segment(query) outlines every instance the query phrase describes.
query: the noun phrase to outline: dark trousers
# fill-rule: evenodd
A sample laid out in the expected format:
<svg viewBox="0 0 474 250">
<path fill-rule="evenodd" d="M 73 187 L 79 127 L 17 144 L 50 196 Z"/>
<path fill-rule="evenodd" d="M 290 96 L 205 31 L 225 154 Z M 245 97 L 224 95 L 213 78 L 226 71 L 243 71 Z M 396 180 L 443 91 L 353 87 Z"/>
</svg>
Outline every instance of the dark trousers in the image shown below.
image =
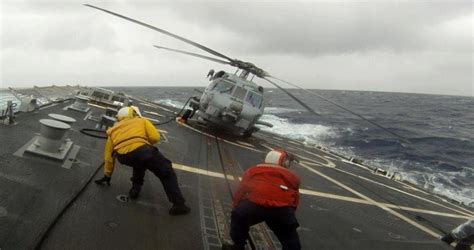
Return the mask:
<svg viewBox="0 0 474 250">
<path fill-rule="evenodd" d="M 468 237 L 467 238 L 460 241 L 459 241 L 454 249 L 457 250 L 470 250 L 472 245 L 473 245 L 474 241 L 474 235 L 472 235 Z"/>
<path fill-rule="evenodd" d="M 163 156 L 156 147 L 148 145 L 144 145 L 127 154 L 117 154 L 118 161 L 122 164 L 130 166 L 133 168 L 133 175 L 131 179 L 134 185 L 143 185 L 146 170 L 150 170 L 156 176 L 160 179 L 166 193 L 168 200 L 175 205 L 182 205 L 186 202 L 183 197 L 178 184 L 177 177 L 172 167 L 171 161 Z"/>
<path fill-rule="evenodd" d="M 249 227 L 261 222 L 265 222 L 278 238 L 283 248 L 286 249 L 296 250 L 301 249 L 301 247 L 298 234 L 296 230 L 299 225 L 295 216 L 295 209 L 291 207 L 279 207 L 273 208 L 267 207 L 263 207 L 246 200 L 243 200 L 237 207 L 233 209 L 231 217 L 231 224 L 230 235 L 236 246 L 243 247 L 249 236 Z"/>
</svg>

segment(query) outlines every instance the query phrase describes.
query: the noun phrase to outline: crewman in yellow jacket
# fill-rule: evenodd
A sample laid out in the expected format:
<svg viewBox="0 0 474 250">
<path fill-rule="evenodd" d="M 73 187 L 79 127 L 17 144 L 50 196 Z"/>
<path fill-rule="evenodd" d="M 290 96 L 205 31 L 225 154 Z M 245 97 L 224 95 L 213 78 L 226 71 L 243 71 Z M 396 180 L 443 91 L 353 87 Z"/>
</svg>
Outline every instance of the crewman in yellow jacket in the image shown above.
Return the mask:
<svg viewBox="0 0 474 250">
<path fill-rule="evenodd" d="M 168 212 L 172 215 L 178 215 L 190 213 L 190 208 L 185 205 L 185 202 L 178 184 L 177 177 L 172 167 L 171 161 L 164 157 L 157 148 L 153 145 L 159 141 L 160 135 L 152 123 L 148 120 L 142 117 L 137 107 L 124 107 L 119 110 L 117 114 L 118 122 L 111 128 L 107 130 L 108 139 L 105 146 L 104 163 L 104 178 L 94 181 L 101 186 L 104 182 L 110 185 L 110 180 L 114 170 L 115 158 L 122 164 L 129 166 L 133 168 L 132 187 L 129 192 L 130 199 L 134 199 L 138 198 L 143 183 L 146 170 L 153 172 L 161 181 L 169 201 L 174 204 Z"/>
</svg>

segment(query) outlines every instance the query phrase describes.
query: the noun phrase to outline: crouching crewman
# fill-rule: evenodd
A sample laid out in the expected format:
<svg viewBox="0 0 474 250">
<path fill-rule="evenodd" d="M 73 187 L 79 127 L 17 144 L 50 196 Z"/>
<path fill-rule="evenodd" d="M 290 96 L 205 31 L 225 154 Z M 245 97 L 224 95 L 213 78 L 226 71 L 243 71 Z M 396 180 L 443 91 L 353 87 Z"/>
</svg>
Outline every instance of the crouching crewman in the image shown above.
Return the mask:
<svg viewBox="0 0 474 250">
<path fill-rule="evenodd" d="M 299 225 L 295 215 L 295 211 L 299 202 L 299 193 L 300 179 L 288 169 L 292 161 L 296 161 L 295 157 L 283 150 L 272 150 L 266 156 L 265 163 L 254 166 L 245 171 L 239 186 L 234 195 L 233 204 L 233 210 L 231 216 L 231 224 L 230 235 L 235 245 L 224 244 L 221 249 L 245 249 L 245 243 L 249 236 L 249 229 L 251 226 L 261 222 L 265 222 L 278 238 L 281 244 L 283 249 L 297 250 L 301 248 L 298 234 L 296 230 Z"/>
<path fill-rule="evenodd" d="M 117 117 L 118 122 L 111 128 L 106 131 L 108 136 L 105 148 L 104 159 L 104 177 L 94 182 L 100 185 L 105 182 L 110 185 L 110 180 L 114 169 L 115 157 L 122 164 L 129 166 L 133 168 L 132 183 L 132 187 L 129 192 L 129 196 L 132 200 L 138 198 L 143 183 L 146 170 L 150 170 L 156 176 L 160 179 L 166 193 L 168 199 L 173 205 L 169 212 L 172 215 L 178 215 L 190 213 L 190 208 L 185 205 L 185 202 L 178 184 L 177 177 L 172 167 L 171 161 L 164 157 L 157 148 L 153 145 L 158 142 L 160 138 L 160 134 L 151 122 L 145 118 L 142 118 L 137 107 L 125 107 L 118 110 Z"/>
</svg>

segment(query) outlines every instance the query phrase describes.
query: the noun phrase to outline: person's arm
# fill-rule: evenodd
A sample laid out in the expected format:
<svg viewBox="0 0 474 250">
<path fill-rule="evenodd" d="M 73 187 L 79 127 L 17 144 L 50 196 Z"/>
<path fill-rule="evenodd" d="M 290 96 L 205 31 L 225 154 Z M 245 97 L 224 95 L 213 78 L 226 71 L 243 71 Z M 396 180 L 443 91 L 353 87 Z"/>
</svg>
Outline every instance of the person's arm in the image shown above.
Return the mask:
<svg viewBox="0 0 474 250">
<path fill-rule="evenodd" d="M 104 176 L 111 177 L 113 173 L 115 162 L 115 158 L 113 155 L 113 145 L 112 140 L 108 136 L 106 143 L 104 153 Z"/>
<path fill-rule="evenodd" d="M 149 141 L 152 146 L 160 140 L 160 134 L 158 131 L 150 121 L 144 118 L 143 118 L 145 121 L 145 128 L 148 140 Z"/>
<path fill-rule="evenodd" d="M 108 136 L 106 143 L 106 145 L 104 151 L 104 161 L 103 165 L 104 169 L 104 175 L 101 179 L 95 180 L 95 184 L 102 185 L 105 181 L 109 186 L 114 167 L 115 161 L 115 157 L 113 154 L 113 145 L 112 140 Z"/>
<path fill-rule="evenodd" d="M 235 208 L 240 202 L 244 197 L 245 193 L 247 192 L 246 183 L 248 182 L 249 178 L 249 171 L 247 170 L 242 177 L 242 179 L 240 183 L 239 184 L 237 189 L 233 195 L 233 202 L 232 206 Z"/>
</svg>

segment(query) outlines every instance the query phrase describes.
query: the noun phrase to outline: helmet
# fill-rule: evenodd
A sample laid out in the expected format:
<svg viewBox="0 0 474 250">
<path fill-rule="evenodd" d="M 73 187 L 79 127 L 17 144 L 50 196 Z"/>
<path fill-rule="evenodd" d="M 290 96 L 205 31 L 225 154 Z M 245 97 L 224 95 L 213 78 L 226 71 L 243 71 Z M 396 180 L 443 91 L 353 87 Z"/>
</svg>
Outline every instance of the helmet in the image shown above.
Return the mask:
<svg viewBox="0 0 474 250">
<path fill-rule="evenodd" d="M 128 118 L 137 117 L 135 116 L 141 117 L 141 114 L 138 108 L 139 107 L 133 106 L 129 107 L 124 107 L 119 110 L 116 116 L 119 121 L 125 119 L 123 118 Z"/>
<path fill-rule="evenodd" d="M 284 150 L 280 149 L 275 149 L 277 150 L 272 150 L 268 153 L 267 154 L 265 159 L 265 163 L 279 165 L 286 168 L 289 168 L 292 161 L 300 162 L 295 158 L 295 156 L 294 155 L 289 153 Z"/>
</svg>

